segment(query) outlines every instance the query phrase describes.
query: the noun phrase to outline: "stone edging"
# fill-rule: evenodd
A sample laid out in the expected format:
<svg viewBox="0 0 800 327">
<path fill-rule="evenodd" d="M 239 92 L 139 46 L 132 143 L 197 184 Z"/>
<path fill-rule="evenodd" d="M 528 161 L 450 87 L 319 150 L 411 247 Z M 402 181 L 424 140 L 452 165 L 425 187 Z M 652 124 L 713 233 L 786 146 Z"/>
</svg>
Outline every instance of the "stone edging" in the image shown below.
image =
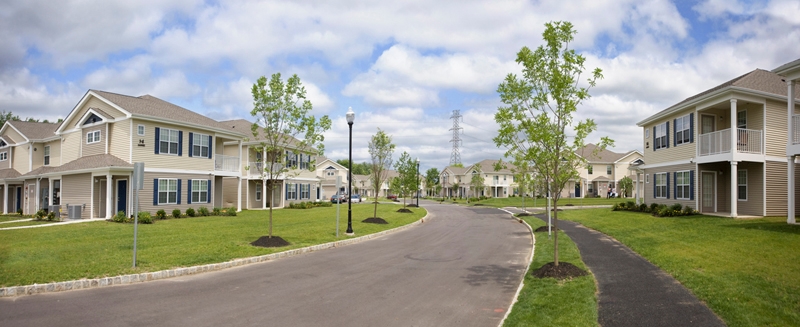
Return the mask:
<svg viewBox="0 0 800 327">
<path fill-rule="evenodd" d="M 229 268 L 269 261 L 332 248 L 358 243 L 399 231 L 405 230 L 423 223 L 428 214 L 421 219 L 403 226 L 371 234 L 353 238 L 321 244 L 264 255 L 246 258 L 235 259 L 227 262 L 202 265 L 143 273 L 100 278 L 75 280 L 71 281 L 4 287 L 0 288 L 0 298 L 39 294 L 120 285 L 125 285 L 158 280 L 175 277 L 192 275 L 206 272 L 217 271 Z"/>
<path fill-rule="evenodd" d="M 513 306 L 517 303 L 519 295 L 524 286 L 524 282 L 535 254 L 535 234 L 531 226 L 523 219 L 519 218 L 515 216 L 511 212 L 501 209 L 502 210 L 512 215 L 516 219 L 518 219 L 528 228 L 532 238 L 532 242 L 531 255 L 526 267 L 524 271 L 523 277 L 514 296 L 513 300 L 506 311 L 504 316 L 498 325 L 498 327 L 502 327 L 505 321 L 509 315 Z"/>
</svg>

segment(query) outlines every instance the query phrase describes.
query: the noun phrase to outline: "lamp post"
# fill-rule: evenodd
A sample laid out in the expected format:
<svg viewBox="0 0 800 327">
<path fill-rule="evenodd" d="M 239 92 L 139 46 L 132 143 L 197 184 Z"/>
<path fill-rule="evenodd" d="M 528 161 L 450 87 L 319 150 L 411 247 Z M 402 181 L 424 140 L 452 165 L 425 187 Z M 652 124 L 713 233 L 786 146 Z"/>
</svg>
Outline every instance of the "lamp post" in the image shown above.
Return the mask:
<svg viewBox="0 0 800 327">
<path fill-rule="evenodd" d="M 355 114 L 350 106 L 346 114 L 346 118 L 349 128 L 349 164 L 348 171 L 348 197 L 352 196 L 351 195 L 352 187 L 352 128 L 355 116 Z M 351 207 L 352 199 L 348 199 L 348 223 L 346 233 L 346 235 L 352 236 L 354 233 L 352 227 L 352 212 Z"/>
<path fill-rule="evenodd" d="M 420 193 L 419 195 L 420 181 L 420 176 L 419 172 L 420 166 L 420 161 L 418 157 L 417 157 L 416 161 L 417 167 L 417 180 L 415 194 L 416 192 L 417 202 L 417 207 L 419 207 L 419 201 Z"/>
</svg>

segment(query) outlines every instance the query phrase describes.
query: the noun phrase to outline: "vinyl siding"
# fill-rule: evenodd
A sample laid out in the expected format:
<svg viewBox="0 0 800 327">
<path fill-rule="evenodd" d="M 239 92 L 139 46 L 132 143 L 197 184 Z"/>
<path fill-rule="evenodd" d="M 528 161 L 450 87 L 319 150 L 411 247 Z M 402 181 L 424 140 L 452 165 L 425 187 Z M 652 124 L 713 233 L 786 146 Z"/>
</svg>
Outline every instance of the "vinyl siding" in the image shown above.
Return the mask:
<svg viewBox="0 0 800 327">
<path fill-rule="evenodd" d="M 0 169 L 4 169 L 11 168 L 11 160 L 5 159 L 7 160 L 0 161 Z M 9 158 L 10 158 L 12 147 L 6 147 L 1 149 L 0 148 L 0 153 L 1 153 L 5 152 L 8 159 Z"/>
<path fill-rule="evenodd" d="M 738 201 L 737 206 L 737 215 L 763 216 L 763 185 L 764 176 L 762 163 L 746 162 L 739 162 L 737 170 L 747 169 L 747 201 Z"/>
<path fill-rule="evenodd" d="M 133 162 L 146 162 L 147 168 L 182 169 L 189 169 L 199 171 L 214 171 L 214 162 L 213 155 L 211 159 L 203 157 L 189 157 L 189 133 L 198 133 L 208 135 L 214 135 L 210 132 L 171 124 L 150 122 L 148 121 L 134 120 L 134 127 L 140 124 L 145 126 L 145 146 L 139 146 L 137 145 L 133 147 Z M 155 148 L 157 145 L 155 139 L 155 127 L 163 129 L 171 129 L 178 130 L 183 132 L 182 147 L 182 156 L 170 154 L 155 154 Z M 212 144 L 212 152 L 217 151 Z M 134 138 L 137 143 L 139 138 Z"/>
<path fill-rule="evenodd" d="M 61 163 L 64 164 L 75 160 L 79 158 L 80 153 L 81 149 L 81 141 L 83 141 L 83 137 L 79 131 L 77 132 L 69 133 L 62 135 L 63 140 L 61 146 Z"/>
<path fill-rule="evenodd" d="M 648 165 L 681 160 L 687 160 L 696 156 L 696 148 L 698 124 L 697 114 L 694 115 L 694 143 L 683 144 L 675 146 L 674 141 L 674 119 L 687 115 L 695 111 L 687 109 L 679 113 L 645 126 L 643 132 L 649 130 L 650 137 L 645 139 L 645 144 L 643 145 L 645 161 Z M 669 128 L 668 137 L 669 147 L 659 149 L 654 151 L 654 136 L 653 127 L 659 125 L 665 122 L 669 122 Z M 599 174 L 605 174 L 605 165 L 598 167 L 594 167 L 594 172 L 593 176 L 598 176 L 598 168 L 600 168 Z"/>
<path fill-rule="evenodd" d="M 12 168 L 15 168 L 19 173 L 24 174 L 31 170 L 29 163 L 29 154 L 28 145 L 17 146 L 13 147 L 12 161 Z"/>
<path fill-rule="evenodd" d="M 239 207 L 237 200 L 237 188 L 238 182 L 236 178 L 222 178 L 222 206 L 227 207 L 235 206 Z M 242 182 L 242 198 L 243 200 L 241 209 L 245 209 L 248 208 L 246 204 L 246 188 L 248 181 L 243 179 Z"/>
<path fill-rule="evenodd" d="M 82 136 L 82 145 L 81 156 L 83 157 L 105 153 L 106 136 L 106 127 L 104 123 L 100 125 L 94 126 L 87 128 L 83 129 L 81 134 Z M 89 144 L 87 142 L 87 134 L 96 131 L 100 131 L 100 140 L 101 141 Z"/>
<path fill-rule="evenodd" d="M 61 140 L 51 141 L 44 144 L 50 147 L 50 161 L 49 166 L 53 166 L 53 167 L 61 165 L 61 143 Z M 42 152 L 42 156 L 44 156 L 44 152 Z"/>
<path fill-rule="evenodd" d="M 130 161 L 131 131 L 131 125 L 129 120 L 118 122 L 109 125 L 109 153 L 117 157 L 126 161 Z M 138 139 L 134 138 L 134 142 L 138 142 Z M 134 130 L 136 127 L 134 124 Z"/>
<path fill-rule="evenodd" d="M 81 217 L 84 219 L 90 217 L 92 177 L 89 173 L 84 174 L 65 175 L 61 178 L 62 182 L 61 189 L 61 203 L 65 211 L 61 214 L 65 216 L 68 214 L 66 210 L 67 205 L 85 205 L 81 213 Z"/>
<path fill-rule="evenodd" d="M 2 136 L 8 143 L 9 141 L 9 145 L 23 142 L 25 140 L 14 128 L 8 127 L 4 132 Z"/>
<path fill-rule="evenodd" d="M 774 161 L 766 161 L 766 179 L 765 177 L 767 197 L 766 198 L 766 216 L 787 216 L 787 188 L 788 186 L 786 177 L 787 175 L 786 162 Z M 795 194 L 800 194 L 800 170 L 795 163 Z M 800 214 L 799 206 L 795 205 L 795 215 Z"/>
<path fill-rule="evenodd" d="M 44 162 L 44 144 L 42 143 L 33 143 L 33 147 L 36 151 L 33 151 L 32 160 L 32 165 L 31 170 L 34 170 L 42 166 Z"/>
<path fill-rule="evenodd" d="M 190 193 L 188 186 L 187 181 L 191 179 L 207 180 L 210 179 L 212 184 L 211 187 L 213 192 L 215 178 L 209 178 L 209 174 L 186 174 L 164 173 L 158 173 L 146 172 L 144 178 L 144 183 L 143 188 L 140 193 L 140 211 L 146 211 L 154 216 L 158 210 L 163 209 L 170 216 L 173 209 L 179 209 L 184 213 L 187 208 L 192 208 L 196 210 L 202 205 L 210 209 L 213 208 L 213 203 L 196 203 L 188 204 L 187 197 Z M 159 178 L 169 178 L 180 179 L 180 204 L 173 204 L 153 205 L 154 188 L 158 188 L 154 184 L 154 180 Z M 214 194 L 208 194 L 213 199 Z"/>
<path fill-rule="evenodd" d="M 767 100 L 766 105 L 766 111 L 765 154 L 768 156 L 786 156 L 787 132 L 787 107 L 786 103 L 776 102 L 778 101 Z M 751 124 L 748 120 L 748 128 Z"/>
<path fill-rule="evenodd" d="M 696 210 L 696 200 L 699 196 L 698 189 L 699 191 L 698 179 L 699 174 L 698 170 L 694 164 L 682 164 L 680 165 L 675 165 L 650 169 L 646 169 L 644 173 L 650 175 L 649 183 L 644 184 L 644 201 L 648 204 L 655 203 L 669 205 L 679 203 L 685 206 L 687 205 Z M 675 183 L 674 172 L 694 170 L 694 200 L 679 200 L 675 198 Z M 655 198 L 654 195 L 655 178 L 653 174 L 664 173 L 668 173 L 669 182 L 668 187 L 669 198 Z"/>
<path fill-rule="evenodd" d="M 80 127 L 79 125 L 83 123 L 83 121 L 80 121 L 86 113 L 90 108 L 96 108 L 101 110 L 105 113 L 113 117 L 112 119 L 125 117 L 123 113 L 104 102 L 92 96 L 88 96 L 90 97 L 82 107 L 78 108 L 76 113 L 69 120 L 64 122 L 65 130 L 71 130 Z"/>
<path fill-rule="evenodd" d="M 710 171 L 715 173 L 716 187 L 716 194 L 715 199 L 717 206 L 717 212 L 730 212 L 730 191 L 731 165 L 727 162 L 715 162 L 717 163 L 702 164 L 698 165 L 699 167 L 698 171 L 702 172 L 705 171 Z M 700 175 L 696 175 L 697 191 L 702 190 Z M 698 210 L 703 211 L 700 207 L 703 204 L 698 200 Z M 723 172 L 720 176 L 719 172 Z M 651 177 L 651 184 L 652 182 L 652 175 Z M 697 195 L 701 193 L 696 193 Z"/>
</svg>

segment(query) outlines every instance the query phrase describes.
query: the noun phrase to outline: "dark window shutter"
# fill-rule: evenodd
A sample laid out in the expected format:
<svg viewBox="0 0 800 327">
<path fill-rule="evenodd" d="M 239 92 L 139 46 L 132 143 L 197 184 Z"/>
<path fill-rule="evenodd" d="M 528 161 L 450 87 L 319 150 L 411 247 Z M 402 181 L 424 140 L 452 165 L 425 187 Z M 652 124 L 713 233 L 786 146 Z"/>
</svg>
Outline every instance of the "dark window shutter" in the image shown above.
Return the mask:
<svg viewBox="0 0 800 327">
<path fill-rule="evenodd" d="M 669 199 L 670 197 L 670 178 L 669 180 L 670 174 L 668 173 L 665 174 L 666 184 L 666 199 Z"/>
<path fill-rule="evenodd" d="M 175 203 L 180 204 L 181 204 L 181 179 L 177 179 L 177 190 L 176 194 L 177 202 Z"/>
<path fill-rule="evenodd" d="M 182 152 L 183 138 L 183 131 L 179 131 L 178 151 L 178 155 L 181 156 L 182 156 Z"/>
<path fill-rule="evenodd" d="M 677 190 L 678 186 L 677 181 L 677 172 L 673 172 L 673 179 L 674 183 L 673 188 L 673 193 L 676 199 L 678 198 L 678 194 Z"/>
<path fill-rule="evenodd" d="M 191 180 L 187 180 L 187 204 L 192 204 L 192 180 L 190 179 Z M 191 137 L 191 132 L 190 134 L 190 139 Z M 191 151 L 190 149 L 190 153 L 191 155 Z"/>
<path fill-rule="evenodd" d="M 668 121 L 664 124 L 666 124 L 666 130 L 665 134 L 666 138 L 666 142 L 665 144 L 666 148 L 669 148 L 669 134 L 670 136 L 669 127 L 669 123 Z"/>
<path fill-rule="evenodd" d="M 293 166 L 293 168 L 295 168 L 299 167 L 298 157 L 298 153 L 297 155 L 296 153 L 294 157 L 295 163 Z"/>
<path fill-rule="evenodd" d="M 155 150 L 155 154 L 159 154 L 160 144 L 160 128 L 156 127 L 155 130 L 155 147 L 154 145 Z"/>
<path fill-rule="evenodd" d="M 299 184 L 296 183 L 295 186 L 295 196 L 294 198 L 295 200 L 298 199 L 299 195 L 299 191 L 298 189 Z"/>
<path fill-rule="evenodd" d="M 653 146 L 652 144 L 653 151 L 656 151 L 656 134 L 657 126 L 655 126 L 654 125 L 652 134 Z"/>
<path fill-rule="evenodd" d="M 677 129 L 677 119 L 674 119 L 673 122 L 673 126 L 675 126 L 673 134 L 673 145 L 675 146 L 679 145 L 677 143 L 678 139 L 677 134 L 678 130 Z"/>
<path fill-rule="evenodd" d="M 652 185 L 653 183 L 653 198 L 655 199 L 657 195 L 657 174 L 653 174 L 654 179 Z"/>
<path fill-rule="evenodd" d="M 189 133 L 188 148 L 188 155 L 189 157 L 193 157 L 193 133 L 191 132 Z"/>
<path fill-rule="evenodd" d="M 285 184 L 285 190 L 286 188 L 285 195 L 285 199 L 288 200 L 289 198 L 289 185 L 287 184 Z"/>
<path fill-rule="evenodd" d="M 691 170 L 690 173 L 690 200 L 694 200 L 694 170 Z"/>
<path fill-rule="evenodd" d="M 211 203 L 211 180 L 207 180 L 207 202 L 205 203 Z"/>
<path fill-rule="evenodd" d="M 690 127 L 689 131 L 690 135 L 690 143 L 693 143 L 694 141 L 694 120 L 693 113 L 690 113 Z"/>
<path fill-rule="evenodd" d="M 158 195 L 159 185 L 159 181 L 158 179 L 154 179 L 153 182 L 153 205 L 158 205 Z"/>
<path fill-rule="evenodd" d="M 212 157 L 213 150 L 212 144 L 213 146 L 213 138 L 210 134 L 208 137 L 208 145 L 209 143 L 208 150 L 208 157 L 210 160 L 213 156 Z"/>
</svg>

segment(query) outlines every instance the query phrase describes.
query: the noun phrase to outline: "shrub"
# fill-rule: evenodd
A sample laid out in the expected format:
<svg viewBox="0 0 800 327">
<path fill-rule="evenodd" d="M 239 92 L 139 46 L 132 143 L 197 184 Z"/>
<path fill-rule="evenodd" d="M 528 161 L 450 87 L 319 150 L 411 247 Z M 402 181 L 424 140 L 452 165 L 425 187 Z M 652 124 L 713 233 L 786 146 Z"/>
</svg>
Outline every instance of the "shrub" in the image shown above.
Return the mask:
<svg viewBox="0 0 800 327">
<path fill-rule="evenodd" d="M 635 202 L 633 201 L 627 201 L 625 204 L 626 210 L 631 211 L 638 211 L 638 208 Z"/>
<path fill-rule="evenodd" d="M 47 214 L 47 220 L 50 221 L 54 221 L 58 220 L 56 218 L 55 212 L 52 212 L 52 211 Z"/>
<path fill-rule="evenodd" d="M 236 216 L 237 214 L 237 208 L 234 206 L 231 207 L 226 209 L 226 214 L 224 215 L 231 216 Z"/>
<path fill-rule="evenodd" d="M 23 215 L 23 211 L 21 208 L 17 210 L 17 214 L 19 215 Z"/>
<path fill-rule="evenodd" d="M 173 209 L 172 214 L 173 217 L 176 218 L 180 218 L 181 216 L 181 210 L 176 208 L 177 209 Z"/>
<path fill-rule="evenodd" d="M 645 203 L 641 203 L 639 206 L 638 210 L 641 212 L 649 212 L 649 208 L 648 207 Z"/>
<path fill-rule="evenodd" d="M 677 203 L 675 204 L 674 204 L 669 207 L 671 211 L 678 211 L 678 212 L 682 211 L 683 207 L 681 204 Z"/>
<path fill-rule="evenodd" d="M 650 212 L 655 213 L 657 212 L 659 205 L 660 204 L 655 203 L 651 203 L 650 206 Z"/>
<path fill-rule="evenodd" d="M 625 203 L 617 203 L 612 206 L 612 211 L 617 211 L 624 210 L 625 208 Z"/>
<path fill-rule="evenodd" d="M 318 207 L 331 207 L 333 204 L 331 202 L 327 201 L 320 201 L 322 202 L 317 202 L 314 204 Z"/>
<path fill-rule="evenodd" d="M 693 215 L 695 213 L 693 209 L 689 206 L 688 205 L 684 207 L 682 213 L 684 215 Z"/>
<path fill-rule="evenodd" d="M 127 217 L 126 217 L 124 212 L 123 211 L 119 211 L 112 219 L 114 222 L 123 223 L 127 222 Z"/>
<path fill-rule="evenodd" d="M 188 208 L 186 211 L 186 215 L 190 217 L 195 217 L 196 215 L 195 210 L 192 208 Z"/>
<path fill-rule="evenodd" d="M 210 216 L 209 211 L 207 207 L 201 206 L 200 208 L 199 206 L 198 212 L 200 216 Z"/>
<path fill-rule="evenodd" d="M 36 220 L 43 220 L 46 215 L 47 215 L 45 211 L 42 209 L 40 210 L 38 210 L 35 215 Z"/>
<path fill-rule="evenodd" d="M 167 219 L 167 217 L 166 213 L 164 209 L 161 209 L 157 211 L 156 216 L 159 219 Z"/>
<path fill-rule="evenodd" d="M 144 211 L 138 213 L 138 222 L 144 224 L 152 224 L 153 222 L 153 220 L 149 212 L 144 212 Z"/>
<path fill-rule="evenodd" d="M 216 216 L 220 216 L 221 214 L 221 208 L 217 207 L 214 207 L 212 211 L 213 215 Z"/>
</svg>

